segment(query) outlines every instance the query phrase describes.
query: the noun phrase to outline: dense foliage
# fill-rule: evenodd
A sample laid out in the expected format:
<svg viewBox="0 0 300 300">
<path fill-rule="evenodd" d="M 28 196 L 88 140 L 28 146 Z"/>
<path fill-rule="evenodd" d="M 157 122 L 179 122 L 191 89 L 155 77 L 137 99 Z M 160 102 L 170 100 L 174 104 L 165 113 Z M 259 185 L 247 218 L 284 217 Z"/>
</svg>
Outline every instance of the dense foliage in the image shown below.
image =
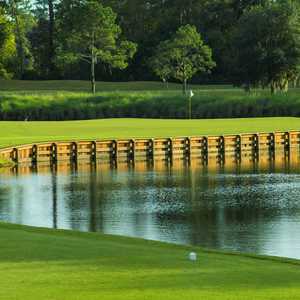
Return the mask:
<svg viewBox="0 0 300 300">
<path fill-rule="evenodd" d="M 9 58 L 14 55 L 15 51 L 15 44 L 14 37 L 12 31 L 12 25 L 9 21 L 7 17 L 5 16 L 4 12 L 0 7 L 0 79 L 1 77 L 5 78 L 9 78 L 10 74 L 7 72 L 6 67 L 8 63 Z"/>
<path fill-rule="evenodd" d="M 204 44 L 200 34 L 199 34 L 194 26 L 187 25 L 179 28 L 172 38 L 172 39 L 161 42 L 150 63 L 154 71 L 163 81 L 167 81 L 170 77 L 176 79 L 183 83 L 185 94 L 187 90 L 187 81 L 193 77 L 197 73 L 208 73 L 215 66 L 215 62 L 212 59 L 212 51 L 208 46 Z"/>
<path fill-rule="evenodd" d="M 123 91 L 121 92 L 105 92 L 94 95 L 83 93 L 62 92 L 58 93 L 34 93 L 18 94 L 7 92 L 0 93 L 0 120 L 72 120 L 106 118 L 133 117 L 146 118 L 180 118 L 182 119 L 187 117 L 187 97 L 182 95 L 176 91 L 162 92 L 158 91 L 154 92 L 133 92 Z M 230 89 L 226 90 L 214 90 L 198 91 L 193 99 L 192 108 L 192 118 L 223 118 L 281 116 L 295 116 L 300 117 L 300 107 L 299 94 L 296 89 L 286 94 L 271 95 L 267 92 L 258 92 L 255 94 L 246 94 L 241 90 Z"/>
<path fill-rule="evenodd" d="M 235 39 L 236 51 L 236 57 L 237 77 L 235 81 L 240 84 L 244 84 L 249 88 L 252 86 L 261 86 L 266 87 L 270 86 L 273 93 L 277 90 L 281 90 L 286 91 L 291 83 L 295 83 L 298 79 L 300 68 L 300 23 L 296 5 L 284 1 L 255 7 L 248 11 L 241 17 L 237 27 L 237 31 Z"/>
<path fill-rule="evenodd" d="M 171 76 L 168 66 L 163 66 L 158 73 L 152 71 L 158 69 L 148 61 L 161 51 L 162 41 L 170 41 L 178 31 L 187 28 L 194 28 L 201 36 L 204 45 L 212 50 L 212 60 L 217 64 L 210 75 L 198 68 L 193 74 L 193 81 L 198 83 L 211 82 L 231 82 L 248 87 L 257 86 L 271 86 L 273 91 L 280 89 L 285 90 L 290 82 L 298 81 L 299 65 L 299 0 L 178 0 L 61 0 L 0 0 L 0 5 L 5 11 L 5 18 L 12 22 L 14 38 L 16 45 L 16 55 L 11 50 L 9 62 L 1 69 L 19 79 L 91 79 L 91 49 L 100 54 L 95 57 L 95 78 L 107 81 L 150 80 L 161 78 L 165 80 L 171 79 L 182 81 L 182 76 Z M 88 61 L 64 59 L 61 54 L 67 52 L 75 57 L 87 52 L 82 49 L 89 50 Z M 98 35 L 95 47 L 91 47 L 92 28 L 96 29 Z M 110 48 L 108 52 L 103 54 L 104 49 Z M 101 30 L 101 23 L 106 30 Z M 107 21 L 104 26 L 103 20 Z"/>
<path fill-rule="evenodd" d="M 74 1 L 62 2 L 59 7 L 60 24 L 59 22 L 61 44 L 62 46 L 59 54 L 63 64 L 69 61 L 77 61 L 82 60 L 90 65 L 91 73 L 92 90 L 95 94 L 96 88 L 95 66 L 99 61 L 108 65 L 116 68 L 123 69 L 128 66 L 127 59 L 131 59 L 136 51 L 136 45 L 128 41 L 120 41 L 121 29 L 116 23 L 116 16 L 110 7 L 104 7 L 97 1 L 92 0 L 83 2 L 83 1 Z"/>
</svg>

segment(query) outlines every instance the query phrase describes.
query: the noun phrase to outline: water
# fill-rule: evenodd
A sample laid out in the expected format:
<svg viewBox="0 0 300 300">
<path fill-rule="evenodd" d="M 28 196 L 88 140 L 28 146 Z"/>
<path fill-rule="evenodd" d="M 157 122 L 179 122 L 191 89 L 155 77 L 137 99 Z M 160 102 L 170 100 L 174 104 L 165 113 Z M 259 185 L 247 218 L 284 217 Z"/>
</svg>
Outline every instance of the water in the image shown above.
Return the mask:
<svg viewBox="0 0 300 300">
<path fill-rule="evenodd" d="M 300 259 L 300 174 L 298 167 L 285 166 L 281 168 L 260 168 L 256 166 L 245 168 L 233 168 L 229 170 L 222 168 L 211 170 L 202 167 L 196 168 L 183 167 L 179 168 L 164 167 L 160 168 L 121 168 L 117 170 L 106 168 L 94 168 L 89 166 L 73 171 L 68 167 L 53 171 L 45 167 L 42 172 L 20 172 L 16 174 L 6 173 L 0 174 L 0 220 L 15 223 L 38 226 L 86 231 L 96 231 L 112 234 L 131 236 L 183 244 L 199 245 L 203 247 L 288 257 Z"/>
</svg>

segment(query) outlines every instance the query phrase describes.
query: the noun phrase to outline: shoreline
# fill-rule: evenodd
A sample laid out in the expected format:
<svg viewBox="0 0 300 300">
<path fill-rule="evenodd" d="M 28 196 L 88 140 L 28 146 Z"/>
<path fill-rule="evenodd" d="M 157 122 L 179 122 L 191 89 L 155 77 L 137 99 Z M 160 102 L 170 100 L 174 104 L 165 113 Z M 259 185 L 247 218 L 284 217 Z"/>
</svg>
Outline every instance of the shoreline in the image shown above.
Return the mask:
<svg viewBox="0 0 300 300">
<path fill-rule="evenodd" d="M 142 238 L 132 237 L 120 235 L 106 234 L 99 232 L 88 232 L 76 230 L 68 229 L 56 229 L 45 227 L 27 225 L 23 225 L 15 223 L 0 221 L 0 229 L 5 228 L 9 230 L 22 230 L 26 232 L 30 232 L 34 233 L 55 235 L 56 234 L 60 236 L 76 236 L 84 238 L 109 238 L 118 240 L 119 238 L 120 241 L 125 240 L 135 242 L 143 242 L 149 245 L 171 247 L 178 249 L 182 249 L 190 251 L 196 251 L 209 254 L 217 254 L 236 257 L 236 256 L 254 259 L 257 260 L 291 264 L 300 266 L 300 259 L 276 256 L 256 254 L 254 253 L 245 253 L 241 252 L 224 250 L 220 250 L 185 244 L 180 244 L 155 240 L 151 240 Z"/>
</svg>

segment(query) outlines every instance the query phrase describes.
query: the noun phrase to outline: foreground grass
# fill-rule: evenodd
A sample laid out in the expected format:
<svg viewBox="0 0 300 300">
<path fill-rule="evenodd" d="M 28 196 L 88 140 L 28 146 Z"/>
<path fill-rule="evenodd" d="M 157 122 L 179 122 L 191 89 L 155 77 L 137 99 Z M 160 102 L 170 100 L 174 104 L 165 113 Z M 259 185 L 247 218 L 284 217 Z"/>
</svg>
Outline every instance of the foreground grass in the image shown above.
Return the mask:
<svg viewBox="0 0 300 300">
<path fill-rule="evenodd" d="M 47 141 L 80 140 L 83 139 L 92 140 L 101 139 L 140 138 L 169 137 L 230 134 L 280 131 L 299 130 L 300 126 L 300 119 L 296 118 L 253 118 L 251 119 L 228 119 L 206 120 L 167 120 L 135 119 L 112 119 L 81 121 L 49 122 L 0 122 L 0 147 Z"/>
<path fill-rule="evenodd" d="M 193 263 L 187 260 L 187 255 L 193 248 L 127 238 L 107 236 L 99 234 L 47 230 L 0 223 L 0 238 L 1 242 L 0 257 L 0 300 L 60 300 L 131 299 L 167 299 L 174 300 L 178 299 L 235 300 L 261 299 L 263 300 L 300 299 L 300 263 L 297 261 L 225 254 L 201 250 L 197 248 L 193 249 L 198 253 L 199 260 Z"/>
</svg>

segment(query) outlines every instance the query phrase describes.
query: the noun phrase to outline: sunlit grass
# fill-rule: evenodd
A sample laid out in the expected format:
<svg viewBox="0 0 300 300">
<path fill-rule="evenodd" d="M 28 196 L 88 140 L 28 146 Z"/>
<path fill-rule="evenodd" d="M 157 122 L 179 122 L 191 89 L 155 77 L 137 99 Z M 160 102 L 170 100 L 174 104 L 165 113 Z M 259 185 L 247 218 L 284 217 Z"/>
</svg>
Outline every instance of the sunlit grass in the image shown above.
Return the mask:
<svg viewBox="0 0 300 300">
<path fill-rule="evenodd" d="M 213 300 L 244 300 L 261 299 L 265 300 L 300 299 L 300 265 L 297 260 L 273 259 L 262 257 L 224 254 L 216 252 L 205 251 L 199 248 L 179 246 L 128 238 L 107 236 L 101 234 L 58 231 L 25 227 L 5 224 L 0 224 L 0 238 L 1 242 L 0 259 L 0 300 L 13 300 L 17 299 L 28 300 L 93 300 L 97 299 L 106 300 L 127 299 L 134 300 L 155 299 L 178 300 L 187 299 L 196 300 L 200 299 Z M 199 258 L 197 262 L 190 262 L 187 258 L 189 251 L 196 251 Z"/>
<path fill-rule="evenodd" d="M 23 144 L 50 141 L 75 140 L 89 140 L 131 138 L 142 138 L 192 136 L 233 134 L 246 133 L 299 130 L 300 126 L 300 119 L 296 118 L 249 118 L 247 119 L 187 120 L 164 120 L 142 119 L 110 119 L 79 121 L 49 122 L 26 122 L 22 121 L 18 122 L 0 122 L 0 147 Z"/>
</svg>

